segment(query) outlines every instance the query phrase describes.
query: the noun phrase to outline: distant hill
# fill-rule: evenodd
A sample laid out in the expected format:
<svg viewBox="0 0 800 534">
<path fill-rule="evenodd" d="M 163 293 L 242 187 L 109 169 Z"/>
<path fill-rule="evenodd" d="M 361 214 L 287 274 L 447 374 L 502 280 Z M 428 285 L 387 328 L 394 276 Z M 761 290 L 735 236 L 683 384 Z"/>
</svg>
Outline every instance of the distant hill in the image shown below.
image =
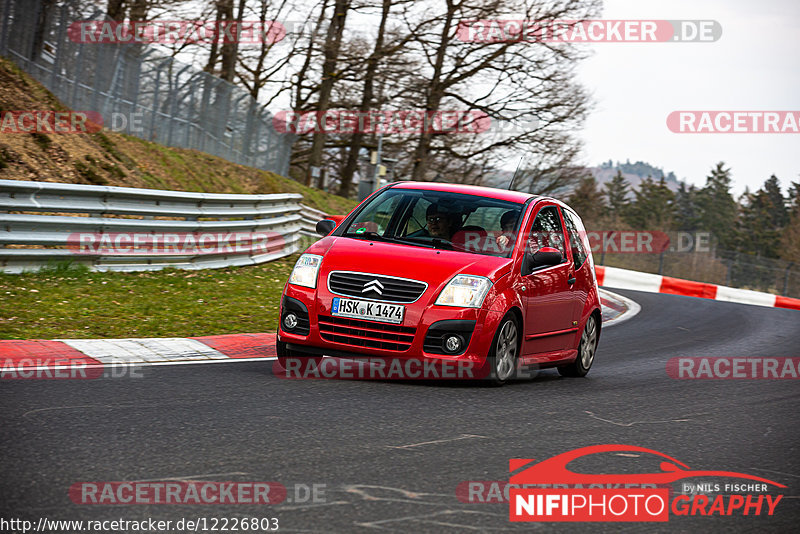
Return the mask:
<svg viewBox="0 0 800 534">
<path fill-rule="evenodd" d="M 619 169 L 633 190 L 638 189 L 643 179 L 649 176 L 656 181 L 663 177 L 668 188 L 674 191 L 678 190 L 680 182 L 672 171 L 668 172 L 644 162 L 638 161 L 634 163 L 627 161 L 623 163 L 609 160 L 598 166 L 587 168 L 598 183 L 598 187 L 602 188 L 605 183 L 611 181 Z M 514 171 L 498 169 L 492 173 L 488 173 L 484 178 L 484 185 L 506 189 L 511 181 Z M 572 192 L 572 187 L 552 192 L 551 195 L 560 198 L 565 198 Z"/>
<path fill-rule="evenodd" d="M 667 187 L 673 191 L 677 191 L 679 187 L 680 182 L 672 171 L 665 173 L 661 168 L 655 167 L 647 163 L 639 161 L 632 163 L 629 160 L 624 163 L 618 162 L 615 164 L 610 160 L 596 167 L 591 167 L 590 170 L 601 189 L 606 182 L 610 182 L 619 170 L 628 182 L 632 189 L 638 189 L 643 179 L 649 176 L 656 181 L 664 177 Z"/>
</svg>

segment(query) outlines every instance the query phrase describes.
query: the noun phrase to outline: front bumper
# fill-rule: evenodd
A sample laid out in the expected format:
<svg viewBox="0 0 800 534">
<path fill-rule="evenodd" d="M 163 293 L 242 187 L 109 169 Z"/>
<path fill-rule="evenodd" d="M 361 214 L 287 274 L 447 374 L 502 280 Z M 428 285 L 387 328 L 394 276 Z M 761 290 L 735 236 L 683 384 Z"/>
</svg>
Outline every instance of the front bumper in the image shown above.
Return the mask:
<svg viewBox="0 0 800 534">
<path fill-rule="evenodd" d="M 324 288 L 311 289 L 287 284 L 281 303 L 281 318 L 277 340 L 288 344 L 289 351 L 350 358 L 371 357 L 400 358 L 447 361 L 469 361 L 480 365 L 486 360 L 501 314 L 483 309 L 457 308 L 426 303 L 425 295 L 415 303 L 407 305 L 403 322 L 399 325 L 333 317 L 331 313 L 332 300 L 335 296 Z M 298 303 L 308 310 L 308 333 L 286 332 L 283 319 L 288 310 L 298 310 Z M 464 340 L 466 348 L 455 354 L 448 354 L 442 347 L 441 338 L 449 332 L 457 334 Z"/>
</svg>

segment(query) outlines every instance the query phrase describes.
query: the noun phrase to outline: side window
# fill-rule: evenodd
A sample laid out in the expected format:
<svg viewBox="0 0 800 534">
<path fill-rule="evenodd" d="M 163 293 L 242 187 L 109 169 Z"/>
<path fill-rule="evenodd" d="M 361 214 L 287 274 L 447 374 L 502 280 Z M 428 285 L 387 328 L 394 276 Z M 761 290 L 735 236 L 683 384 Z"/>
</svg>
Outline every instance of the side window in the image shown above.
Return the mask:
<svg viewBox="0 0 800 534">
<path fill-rule="evenodd" d="M 551 247 L 561 251 L 562 255 L 566 257 L 565 243 L 563 230 L 556 206 L 548 206 L 540 210 L 535 219 L 528 237 L 527 245 L 529 251 L 534 252 L 543 247 Z"/>
<path fill-rule="evenodd" d="M 586 237 L 586 233 L 580 221 L 570 212 L 566 210 L 562 211 L 569 238 L 576 271 L 582 266 L 588 256 L 587 249 L 584 239 Z"/>
</svg>

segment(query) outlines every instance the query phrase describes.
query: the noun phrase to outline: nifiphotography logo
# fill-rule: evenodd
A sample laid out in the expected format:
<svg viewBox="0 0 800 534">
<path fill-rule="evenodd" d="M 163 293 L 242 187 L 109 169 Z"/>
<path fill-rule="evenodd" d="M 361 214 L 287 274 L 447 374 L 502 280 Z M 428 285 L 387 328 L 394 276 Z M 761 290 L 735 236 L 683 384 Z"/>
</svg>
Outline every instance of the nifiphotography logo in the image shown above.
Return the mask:
<svg viewBox="0 0 800 534">
<path fill-rule="evenodd" d="M 709 470 L 694 470 L 678 460 L 655 450 L 629 445 L 609 444 L 579 448 L 539 462 L 529 459 L 512 459 L 509 463 L 510 472 L 515 473 L 510 477 L 509 520 L 515 522 L 664 522 L 670 520 L 670 510 L 674 516 L 772 516 L 784 495 L 767 494 L 768 486 L 783 488 L 787 486 L 764 478 L 737 472 Z M 640 456 L 644 453 L 661 457 L 660 472 L 633 474 L 588 474 L 574 472 L 566 467 L 570 463 L 589 454 L 614 453 Z M 670 500 L 670 489 L 663 485 L 702 476 L 706 485 L 731 494 L 717 494 L 714 498 L 704 494 L 677 494 Z M 748 482 L 722 482 L 710 485 L 706 477 L 719 477 L 725 479 L 743 479 Z M 695 486 L 684 482 L 683 488 Z"/>
</svg>

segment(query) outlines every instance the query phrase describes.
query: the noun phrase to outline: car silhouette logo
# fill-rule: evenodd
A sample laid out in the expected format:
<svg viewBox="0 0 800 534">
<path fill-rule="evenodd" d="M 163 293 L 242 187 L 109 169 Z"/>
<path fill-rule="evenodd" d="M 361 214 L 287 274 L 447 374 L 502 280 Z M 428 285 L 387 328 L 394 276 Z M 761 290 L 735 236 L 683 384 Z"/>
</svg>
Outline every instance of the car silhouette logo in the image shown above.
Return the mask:
<svg viewBox="0 0 800 534">
<path fill-rule="evenodd" d="M 365 284 L 364 288 L 362 289 L 362 293 L 365 293 L 369 291 L 373 291 L 382 296 L 384 287 L 379 280 L 375 279 Z"/>
<path fill-rule="evenodd" d="M 530 466 L 510 477 L 510 484 L 537 484 L 548 483 L 587 484 L 644 483 L 667 484 L 686 478 L 715 476 L 744 479 L 766 483 L 782 488 L 786 486 L 765 478 L 737 472 L 709 470 L 693 470 L 687 465 L 661 452 L 637 446 L 612 444 L 591 446 L 576 449 L 533 464 L 533 459 L 512 459 L 509 463 L 510 472 L 514 472 L 525 466 Z M 579 458 L 592 454 L 623 451 L 652 454 L 667 460 L 660 463 L 661 472 L 638 474 L 591 474 L 577 473 L 568 469 L 567 464 Z"/>
</svg>

